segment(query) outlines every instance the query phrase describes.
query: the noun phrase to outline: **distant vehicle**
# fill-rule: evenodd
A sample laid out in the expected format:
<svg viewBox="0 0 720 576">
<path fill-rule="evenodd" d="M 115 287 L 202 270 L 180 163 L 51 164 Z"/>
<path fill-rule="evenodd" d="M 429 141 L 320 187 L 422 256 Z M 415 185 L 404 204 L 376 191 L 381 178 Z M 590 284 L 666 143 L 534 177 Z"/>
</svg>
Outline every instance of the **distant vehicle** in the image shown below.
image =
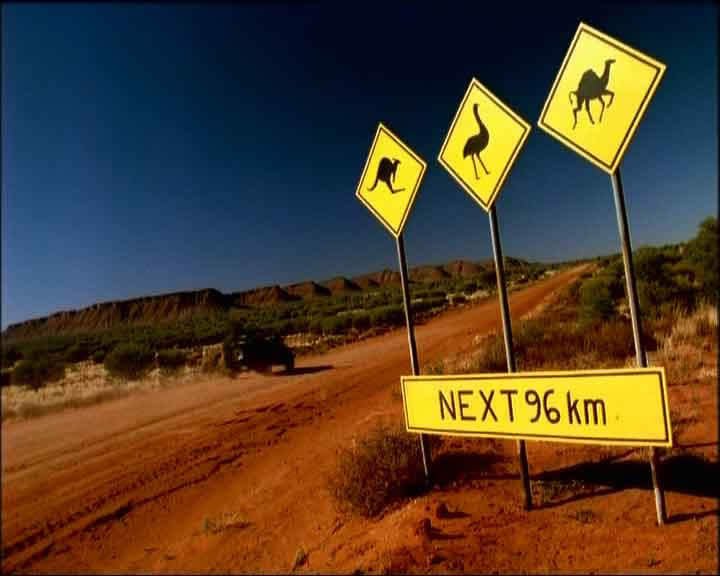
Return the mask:
<svg viewBox="0 0 720 576">
<path fill-rule="evenodd" d="M 283 365 L 286 370 L 292 370 L 294 366 L 294 353 L 284 342 L 281 336 L 274 334 L 266 334 L 255 332 L 250 332 L 228 337 L 224 344 L 224 353 L 226 365 L 229 369 L 237 371 L 247 369 L 265 373 L 270 371 L 274 365 Z"/>
</svg>

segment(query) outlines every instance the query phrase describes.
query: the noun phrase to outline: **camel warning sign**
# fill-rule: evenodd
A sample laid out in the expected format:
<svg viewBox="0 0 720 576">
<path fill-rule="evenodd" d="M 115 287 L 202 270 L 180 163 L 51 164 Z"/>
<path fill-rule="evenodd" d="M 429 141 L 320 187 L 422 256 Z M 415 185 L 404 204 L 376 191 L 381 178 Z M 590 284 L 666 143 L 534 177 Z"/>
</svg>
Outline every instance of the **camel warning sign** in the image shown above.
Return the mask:
<svg viewBox="0 0 720 576">
<path fill-rule="evenodd" d="M 385 126 L 381 123 L 378 127 L 355 194 L 396 238 L 401 234 L 426 169 L 426 163 Z"/>
<path fill-rule="evenodd" d="M 406 427 L 408 431 L 427 433 L 617 445 L 672 446 L 672 441 L 664 369 L 660 367 L 646 368 L 560 372 L 536 372 L 446 376 L 402 376 L 401 381 Z"/>
<path fill-rule="evenodd" d="M 488 212 L 491 208 L 516 158 L 530 131 L 530 125 L 510 109 L 473 77 L 452 123 L 439 154 L 438 159 L 456 181 Z"/>
<path fill-rule="evenodd" d="M 541 128 L 602 169 L 610 173 L 615 172 L 644 113 L 664 74 L 665 65 L 581 22 L 578 28 L 542 111 L 538 124 Z"/>
</svg>

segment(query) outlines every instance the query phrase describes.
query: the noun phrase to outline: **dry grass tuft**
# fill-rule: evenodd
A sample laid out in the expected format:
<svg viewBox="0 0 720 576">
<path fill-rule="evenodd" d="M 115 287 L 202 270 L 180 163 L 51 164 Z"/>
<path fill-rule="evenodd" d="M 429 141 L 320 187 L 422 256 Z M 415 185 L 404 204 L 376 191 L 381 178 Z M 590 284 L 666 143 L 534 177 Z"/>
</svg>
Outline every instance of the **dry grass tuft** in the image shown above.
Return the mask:
<svg viewBox="0 0 720 576">
<path fill-rule="evenodd" d="M 336 471 L 328 480 L 328 488 L 341 510 L 356 513 L 365 517 L 377 516 L 393 503 L 421 493 L 424 488 L 424 472 L 418 435 L 380 425 L 366 437 L 361 439 L 351 448 L 341 448 L 338 457 L 338 465 Z"/>
<path fill-rule="evenodd" d="M 191 378 L 195 372 L 187 368 L 180 370 L 171 378 L 162 374 L 156 368 L 140 380 L 126 381 L 110 377 L 103 365 L 87 361 L 69 366 L 63 379 L 36 390 L 21 386 L 10 385 L 2 388 L 2 420 L 15 419 L 27 419 L 61 411 L 65 409 L 88 406 L 126 396 L 135 391 L 151 390 L 182 382 Z"/>
<path fill-rule="evenodd" d="M 651 364 L 665 367 L 667 379 L 670 384 L 686 384 L 700 372 L 703 378 L 708 377 L 717 377 L 717 370 L 715 366 L 707 365 L 706 354 L 712 347 L 717 345 L 717 334 L 718 318 L 717 309 L 708 305 L 704 305 L 691 314 L 680 312 L 674 317 L 671 331 L 662 340 L 656 353 L 650 356 Z"/>
<path fill-rule="evenodd" d="M 235 529 L 236 530 L 242 529 L 250 525 L 250 522 L 242 515 L 236 512 L 224 512 L 218 519 L 205 518 L 203 524 L 203 531 L 206 535 L 207 533 L 216 534 L 221 533 L 227 530 Z"/>
</svg>

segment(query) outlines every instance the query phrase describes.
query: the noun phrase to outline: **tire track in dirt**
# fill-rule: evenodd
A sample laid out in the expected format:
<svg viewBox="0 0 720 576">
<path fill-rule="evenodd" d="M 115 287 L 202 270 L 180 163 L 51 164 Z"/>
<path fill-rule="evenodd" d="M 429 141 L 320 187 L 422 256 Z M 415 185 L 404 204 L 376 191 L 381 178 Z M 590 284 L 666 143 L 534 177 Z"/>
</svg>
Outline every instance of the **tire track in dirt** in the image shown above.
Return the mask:
<svg viewBox="0 0 720 576">
<path fill-rule="evenodd" d="M 174 493 L 191 494 L 227 470 L 247 463 L 257 467 L 276 446 L 301 438 L 313 445 L 312 435 L 335 427 L 335 416 L 355 428 L 360 404 L 385 392 L 394 375 L 409 371 L 406 336 L 402 330 L 303 360 L 310 364 L 330 364 L 343 367 L 300 377 L 266 379 L 270 389 L 249 401 L 233 391 L 209 404 L 201 401 L 179 412 L 166 414 L 99 438 L 84 447 L 81 440 L 62 445 L 52 454 L 17 456 L 9 475 L 3 469 L 3 571 L 53 569 L 54 561 L 70 553 L 86 555 L 94 570 L 103 569 L 103 555 L 87 549 L 94 531 L 111 529 L 103 538 L 118 542 L 119 566 L 123 566 L 123 520 L 130 515 L 138 517 L 141 525 L 145 506 L 152 509 L 148 514 L 157 514 L 160 501 L 168 502 Z M 462 346 L 471 346 L 475 323 L 481 332 L 500 319 L 489 317 L 498 308 L 487 303 L 467 310 L 453 311 L 418 328 L 418 346 L 425 357 L 438 357 L 462 335 Z M 551 291 L 581 274 L 579 270 L 559 275 L 532 288 L 511 294 L 512 311 L 522 315 Z M 73 466 L 59 470 L 52 468 L 65 458 L 74 458 Z M 286 518 L 258 524 L 268 528 L 278 528 Z M 75 417 L 86 418 L 100 407 L 89 407 Z M 165 521 L 172 524 L 182 519 L 167 512 Z M 286 461 L 294 451 L 284 448 L 279 452 Z M 271 502 L 278 497 L 266 489 L 264 498 Z M 274 477 L 282 480 L 288 474 L 279 469 Z M 33 474 L 19 474 L 33 465 Z M 262 468 L 275 469 L 265 461 Z M 176 442 L 179 435 L 187 444 Z M 127 560 L 132 560 L 129 546 Z"/>
</svg>

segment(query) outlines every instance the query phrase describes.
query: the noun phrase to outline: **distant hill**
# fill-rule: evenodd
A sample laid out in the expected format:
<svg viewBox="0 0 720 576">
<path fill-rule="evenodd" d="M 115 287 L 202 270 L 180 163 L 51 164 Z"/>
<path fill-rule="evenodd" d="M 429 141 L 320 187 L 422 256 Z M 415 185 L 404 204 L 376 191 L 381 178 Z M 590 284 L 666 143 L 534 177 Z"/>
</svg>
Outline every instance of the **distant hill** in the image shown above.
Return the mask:
<svg viewBox="0 0 720 576">
<path fill-rule="evenodd" d="M 419 266 L 421 267 L 416 267 L 409 270 L 409 277 L 411 281 L 418 282 L 425 282 L 440 281 L 451 278 L 451 275 L 441 266 Z"/>
<path fill-rule="evenodd" d="M 231 305 L 236 307 L 249 306 L 259 306 L 291 301 L 300 300 L 300 296 L 294 295 L 277 285 L 258 288 L 243 292 L 238 292 L 230 294 L 230 299 Z"/>
<path fill-rule="evenodd" d="M 328 288 L 312 281 L 308 281 L 287 286 L 285 289 L 289 294 L 303 299 L 307 299 L 330 296 L 332 292 Z"/>
<path fill-rule="evenodd" d="M 344 277 L 336 277 L 322 283 L 322 285 L 329 289 L 332 294 L 361 291 L 362 287 L 357 283 Z"/>
<path fill-rule="evenodd" d="M 32 336 L 82 332 L 106 329 L 123 324 L 146 324 L 169 320 L 176 320 L 226 311 L 232 307 L 247 307 L 270 306 L 280 303 L 315 299 L 365 290 L 373 290 L 400 285 L 400 275 L 396 270 L 386 269 L 349 279 L 339 276 L 321 283 L 307 281 L 284 286 L 274 285 L 225 294 L 215 289 L 204 289 L 99 303 L 79 310 L 60 311 L 49 316 L 9 325 L 2 335 L 5 340 L 21 339 Z M 427 265 L 414 267 L 409 270 L 410 281 L 422 283 L 480 276 L 494 270 L 493 261 L 479 262 L 456 260 L 443 265 Z M 529 262 L 507 257 L 507 266 L 519 268 L 530 266 Z"/>
<path fill-rule="evenodd" d="M 229 307 L 230 298 L 214 288 L 195 291 L 191 291 L 144 297 L 121 301 L 113 301 L 95 304 L 84 309 L 57 312 L 47 317 L 34 319 L 11 325 L 3 332 L 3 338 L 9 339 L 48 334 L 68 333 L 109 328 L 119 324 L 136 324 L 157 322 L 166 319 L 180 319 L 201 313 L 205 314 L 223 310 Z"/>
</svg>

